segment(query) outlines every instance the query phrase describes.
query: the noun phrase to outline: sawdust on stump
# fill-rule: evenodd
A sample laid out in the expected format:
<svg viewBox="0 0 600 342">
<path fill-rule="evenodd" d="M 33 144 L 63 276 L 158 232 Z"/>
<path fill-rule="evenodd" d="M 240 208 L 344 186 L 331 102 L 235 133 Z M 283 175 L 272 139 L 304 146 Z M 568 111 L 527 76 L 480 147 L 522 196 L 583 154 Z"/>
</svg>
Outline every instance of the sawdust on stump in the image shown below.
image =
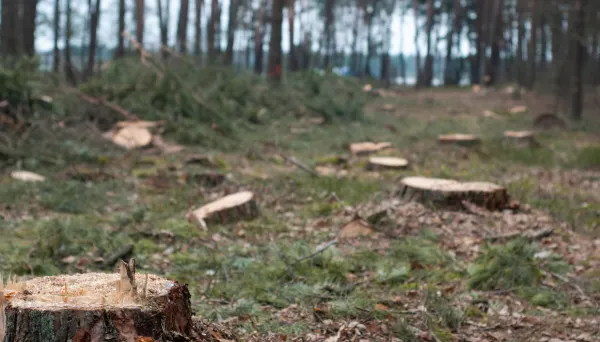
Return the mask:
<svg viewBox="0 0 600 342">
<path fill-rule="evenodd" d="M 464 201 L 492 210 L 504 209 L 509 203 L 509 197 L 505 188 L 492 183 L 482 182 L 459 182 L 455 180 L 420 177 L 407 177 L 401 180 L 401 197 L 405 199 L 415 199 L 421 201 L 434 203 L 438 205 L 455 208 L 462 208 Z"/>
<path fill-rule="evenodd" d="M 445 145 L 451 145 L 466 146 L 464 147 L 479 145 L 482 141 L 477 136 L 469 134 L 449 134 L 443 135 L 438 136 L 438 143 Z"/>
<path fill-rule="evenodd" d="M 188 214 L 188 219 L 199 227 L 205 228 L 207 224 L 218 223 L 223 224 L 256 218 L 259 214 L 258 206 L 254 198 L 254 194 L 248 191 L 244 191 L 229 195 L 207 204 L 195 210 Z"/>
<path fill-rule="evenodd" d="M 407 168 L 409 164 L 407 160 L 402 158 L 390 157 L 370 157 L 368 163 L 366 167 L 368 171 L 391 170 L 396 170 L 403 169 Z"/>
<path fill-rule="evenodd" d="M 377 143 L 371 142 L 361 142 L 357 143 L 352 143 L 348 146 L 352 154 L 360 156 L 362 155 L 366 155 L 390 148 L 392 147 L 391 143 L 387 142 L 381 142 Z"/>
</svg>

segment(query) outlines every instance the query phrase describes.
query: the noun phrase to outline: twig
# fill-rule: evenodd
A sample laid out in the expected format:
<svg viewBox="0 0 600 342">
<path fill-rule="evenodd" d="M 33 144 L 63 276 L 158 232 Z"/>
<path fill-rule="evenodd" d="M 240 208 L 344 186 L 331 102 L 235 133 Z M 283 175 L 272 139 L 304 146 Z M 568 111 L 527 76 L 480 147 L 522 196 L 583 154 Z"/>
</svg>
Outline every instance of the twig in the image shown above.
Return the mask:
<svg viewBox="0 0 600 342">
<path fill-rule="evenodd" d="M 297 158 L 292 157 L 288 157 L 280 153 L 279 155 L 284 159 L 289 162 L 293 164 L 315 177 L 319 177 L 319 174 L 311 168 L 296 159 Z"/>
<path fill-rule="evenodd" d="M 532 240 L 538 240 L 552 235 L 554 230 L 551 228 L 542 229 L 537 231 L 531 232 L 515 232 L 511 233 L 492 236 L 484 237 L 483 240 L 493 242 L 500 240 L 506 240 L 515 238 L 522 237 Z"/>
<path fill-rule="evenodd" d="M 330 247 L 338 243 L 337 239 L 335 239 L 330 241 L 322 247 L 317 250 L 311 254 L 300 258 L 296 260 L 296 263 L 299 263 L 305 260 L 310 259 L 325 251 Z"/>
</svg>

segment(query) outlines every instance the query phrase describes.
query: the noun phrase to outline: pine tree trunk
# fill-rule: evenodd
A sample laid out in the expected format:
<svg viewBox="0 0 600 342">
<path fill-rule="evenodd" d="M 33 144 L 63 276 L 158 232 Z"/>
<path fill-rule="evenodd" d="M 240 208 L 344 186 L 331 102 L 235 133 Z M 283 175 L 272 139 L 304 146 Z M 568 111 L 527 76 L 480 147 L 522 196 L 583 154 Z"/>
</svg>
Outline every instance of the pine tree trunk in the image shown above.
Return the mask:
<svg viewBox="0 0 600 342">
<path fill-rule="evenodd" d="M 19 11 L 19 1 L 12 1 L 2 1 L 0 28 L 0 51 L 3 56 L 8 57 L 18 57 L 20 53 L 20 44 L 18 31 Z"/>
<path fill-rule="evenodd" d="M 334 31 L 334 7 L 335 5 L 334 0 L 325 0 L 325 21 L 324 25 L 325 41 L 324 65 L 327 70 L 330 66 L 333 52 Z"/>
<path fill-rule="evenodd" d="M 361 12 L 359 4 L 360 4 L 359 0 L 358 0 L 354 7 L 355 11 L 355 17 L 354 22 L 352 28 L 352 41 L 351 52 L 350 69 L 353 75 L 359 75 L 358 56 L 358 35 Z"/>
<path fill-rule="evenodd" d="M 180 53 L 187 53 L 187 33 L 189 13 L 189 0 L 181 0 L 180 5 L 177 33 L 177 40 Z"/>
<path fill-rule="evenodd" d="M 540 28 L 539 26 L 540 34 L 540 70 L 545 71 L 547 67 L 547 52 L 548 44 L 547 39 L 548 41 L 547 28 L 547 14 L 544 12 L 540 14 Z"/>
<path fill-rule="evenodd" d="M 254 38 L 255 40 L 254 55 L 255 59 L 254 64 L 254 70 L 258 75 L 262 74 L 263 70 L 263 61 L 264 51 L 263 47 L 264 29 L 264 12 L 266 4 L 266 0 L 262 0 L 260 3 L 258 10 L 257 8 L 255 27 L 255 34 Z"/>
<path fill-rule="evenodd" d="M 67 80 L 71 85 L 76 85 L 77 82 L 75 76 L 72 63 L 71 48 L 72 26 L 72 19 L 71 0 L 66 0 L 66 6 L 65 13 L 66 17 L 65 32 L 65 63 L 64 67 Z"/>
<path fill-rule="evenodd" d="M 288 0 L 288 32 L 289 42 L 288 71 L 296 71 L 297 69 L 296 44 L 295 46 L 295 0 Z"/>
<path fill-rule="evenodd" d="M 374 47 L 372 34 L 373 32 L 373 28 L 374 10 L 369 11 L 367 8 L 366 12 L 367 26 L 367 50 L 365 64 L 365 75 L 368 77 L 372 77 L 371 66 L 371 59 L 374 52 Z"/>
<path fill-rule="evenodd" d="M 194 42 L 194 53 L 197 57 L 201 55 L 201 45 L 202 31 L 201 24 L 202 12 L 202 8 L 204 4 L 203 0 L 195 0 L 195 22 L 194 27 L 195 31 Z"/>
<path fill-rule="evenodd" d="M 123 33 L 126 29 L 125 25 L 126 7 L 125 0 L 119 0 L 118 13 L 118 22 L 117 43 L 117 47 L 115 53 L 115 58 L 120 58 L 124 57 L 125 53 L 125 47 Z"/>
<path fill-rule="evenodd" d="M 281 48 L 282 34 L 283 8 L 284 4 L 284 0 L 273 0 L 272 4 L 271 33 L 269 48 L 268 63 L 268 75 L 270 80 L 278 82 L 281 80 L 282 72 L 281 64 L 282 60 L 282 52 Z"/>
<path fill-rule="evenodd" d="M 490 14 L 491 24 L 489 30 L 489 39 L 488 43 L 491 47 L 491 57 L 486 67 L 486 74 L 487 78 L 486 83 L 488 85 L 492 85 L 496 83 L 500 69 L 500 46 L 503 41 L 503 10 L 502 12 L 503 4 L 503 0 L 495 0 L 491 7 L 491 16 Z"/>
<path fill-rule="evenodd" d="M 528 79 L 526 85 L 528 89 L 533 89 L 536 79 L 536 72 L 538 52 L 537 41 L 537 31 L 539 18 L 538 7 L 538 0 L 531 0 L 530 14 L 531 18 L 530 36 L 528 50 Z"/>
<path fill-rule="evenodd" d="M 446 85 L 451 85 L 458 84 L 454 76 L 456 73 L 456 68 L 454 64 L 453 59 L 452 53 L 455 46 L 455 35 L 460 36 L 460 30 L 462 14 L 462 8 L 460 0 L 453 0 L 453 22 L 447 36 L 446 56 L 445 60 L 444 83 Z"/>
<path fill-rule="evenodd" d="M 524 0 L 517 0 L 517 21 L 518 19 L 517 37 L 516 59 L 515 60 L 516 66 L 515 70 L 516 74 L 516 78 L 520 86 L 525 86 L 525 65 L 523 49 L 524 45 L 525 29 L 525 17 L 523 12 L 524 8 L 522 1 Z"/>
<path fill-rule="evenodd" d="M 219 14 L 218 5 L 219 7 L 218 0 L 211 0 L 211 14 L 208 25 L 207 32 L 208 52 L 209 62 L 214 63 L 217 56 L 216 43 L 215 38 L 216 40 L 217 22 L 217 18 Z"/>
<path fill-rule="evenodd" d="M 585 0 L 575 0 L 575 3 L 573 11 L 574 18 L 572 32 L 572 59 L 571 63 L 573 68 L 572 81 L 571 108 L 571 118 L 578 121 L 582 118 L 583 94 L 583 89 L 582 84 L 583 72 L 584 56 L 586 52 L 585 31 Z"/>
<path fill-rule="evenodd" d="M 36 26 L 37 8 L 37 4 L 38 0 L 23 0 L 23 21 L 22 25 L 23 29 L 23 41 L 24 51 L 26 55 L 31 56 L 35 56 L 35 32 Z"/>
<path fill-rule="evenodd" d="M 61 13 L 60 8 L 60 0 L 55 0 L 54 5 L 53 28 L 53 36 L 54 40 L 53 49 L 53 72 L 58 73 L 60 69 L 60 51 L 59 47 L 60 31 L 60 17 Z"/>
<path fill-rule="evenodd" d="M 422 86 L 422 82 L 423 78 L 421 67 L 421 60 L 419 39 L 420 33 L 418 21 L 419 17 L 419 0 L 413 0 L 412 7 L 414 15 L 415 25 L 415 33 L 414 40 L 416 53 L 415 56 L 415 87 L 418 88 Z"/>
<path fill-rule="evenodd" d="M 473 60 L 472 73 L 471 79 L 473 84 L 481 84 L 481 76 L 482 62 L 485 58 L 485 26 L 486 28 L 485 19 L 485 13 L 486 7 L 484 1 L 477 1 L 476 4 L 477 17 L 476 18 L 475 23 L 477 35 L 476 40 L 476 50 L 475 59 Z"/>
<path fill-rule="evenodd" d="M 434 5 L 433 0 L 427 0 L 426 7 L 427 5 L 427 18 L 426 25 L 427 43 L 426 47 L 427 51 L 423 75 L 423 85 L 427 87 L 431 87 L 433 79 L 433 56 L 432 49 L 433 51 L 432 40 L 433 25 L 434 15 Z"/>
<path fill-rule="evenodd" d="M 143 0 L 136 0 L 135 16 L 136 22 L 136 38 L 137 42 L 141 45 L 143 45 L 144 34 L 145 14 L 145 1 Z"/>
<path fill-rule="evenodd" d="M 90 8 L 91 14 L 90 19 L 90 37 L 89 48 L 88 63 L 86 68 L 85 77 L 87 79 L 92 76 L 95 64 L 95 60 L 97 45 L 97 31 L 99 20 L 101 5 L 101 0 L 96 0 L 95 6 Z"/>
<path fill-rule="evenodd" d="M 235 38 L 235 33 L 237 25 L 237 20 L 238 0 L 230 0 L 229 9 L 228 31 L 227 34 L 227 45 L 225 55 L 225 65 L 233 65 L 233 58 Z"/>
<path fill-rule="evenodd" d="M 162 0 L 157 0 L 157 10 L 159 23 L 160 37 L 160 41 L 162 53 L 162 58 L 165 59 L 168 57 L 168 51 L 165 49 L 169 47 L 168 32 L 170 12 L 170 0 L 166 0 L 166 8 L 163 7 Z"/>
</svg>

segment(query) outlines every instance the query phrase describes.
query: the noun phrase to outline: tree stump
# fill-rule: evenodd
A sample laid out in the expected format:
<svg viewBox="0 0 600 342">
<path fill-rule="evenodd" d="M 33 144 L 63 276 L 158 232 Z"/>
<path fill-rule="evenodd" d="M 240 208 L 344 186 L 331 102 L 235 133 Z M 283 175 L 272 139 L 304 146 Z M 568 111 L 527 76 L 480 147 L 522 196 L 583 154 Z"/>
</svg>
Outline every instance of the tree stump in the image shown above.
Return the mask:
<svg viewBox="0 0 600 342">
<path fill-rule="evenodd" d="M 402 158 L 388 157 L 370 157 L 368 163 L 366 167 L 368 171 L 372 171 L 387 170 L 396 170 L 403 169 L 407 168 L 408 164 L 409 164 L 407 160 Z"/>
<path fill-rule="evenodd" d="M 350 152 L 354 155 L 358 155 L 358 156 L 371 154 L 385 149 L 391 148 L 391 143 L 387 142 L 373 143 L 375 142 L 361 142 L 357 143 L 353 143 L 349 145 Z"/>
<path fill-rule="evenodd" d="M 135 264 L 133 260 L 128 264 L 121 262 L 120 274 L 93 273 L 35 278 L 26 282 L 25 289 L 16 291 L 7 290 L 0 298 L 11 297 L 5 310 L 5 324 L 0 325 L 0 336 L 5 335 L 3 342 L 72 341 L 82 342 L 103 341 L 125 341 L 129 342 L 150 341 L 191 341 L 194 333 L 190 297 L 187 286 L 153 275 L 135 274 Z"/>
<path fill-rule="evenodd" d="M 217 223 L 222 224 L 255 218 L 260 214 L 253 193 L 248 191 L 231 194 L 201 207 L 188 214 L 188 219 L 201 228 L 206 228 L 207 224 Z"/>
<path fill-rule="evenodd" d="M 544 113 L 537 116 L 536 117 L 533 122 L 533 127 L 537 129 L 547 130 L 560 129 L 566 129 L 567 125 L 566 121 L 560 117 L 554 114 L 550 113 Z"/>
<path fill-rule="evenodd" d="M 515 143 L 522 146 L 533 147 L 537 147 L 539 145 L 535 138 L 535 133 L 532 131 L 504 131 L 505 142 Z"/>
<path fill-rule="evenodd" d="M 492 183 L 482 182 L 459 182 L 455 180 L 420 177 L 407 177 L 401 180 L 402 187 L 401 192 L 401 197 L 407 199 L 416 199 L 421 201 L 428 202 L 447 207 L 462 209 L 464 206 L 463 201 L 469 202 L 476 205 L 483 207 L 489 210 L 497 210 L 505 208 L 509 203 L 509 197 L 505 188 Z"/>
<path fill-rule="evenodd" d="M 446 135 L 442 135 L 438 136 L 438 143 L 445 145 L 455 145 L 467 147 L 478 145 L 482 142 L 478 137 L 468 134 L 448 134 Z"/>
</svg>

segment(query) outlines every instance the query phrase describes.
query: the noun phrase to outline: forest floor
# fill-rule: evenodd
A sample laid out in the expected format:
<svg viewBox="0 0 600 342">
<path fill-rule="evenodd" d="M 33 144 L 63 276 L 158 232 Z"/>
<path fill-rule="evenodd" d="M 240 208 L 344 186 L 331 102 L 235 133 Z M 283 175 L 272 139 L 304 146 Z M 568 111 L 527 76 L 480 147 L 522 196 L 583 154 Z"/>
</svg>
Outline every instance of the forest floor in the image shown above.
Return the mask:
<svg viewBox="0 0 600 342">
<path fill-rule="evenodd" d="M 223 152 L 188 146 L 181 152 L 165 155 L 151 151 L 124 152 L 121 157 L 37 171 L 49 179 L 39 183 L 14 182 L 7 174 L 2 176 L 0 190 L 0 271 L 25 275 L 73 273 L 112 268 L 106 261 L 118 257 L 135 257 L 140 271 L 160 274 L 190 285 L 195 314 L 229 328 L 245 341 L 552 341 L 600 341 L 600 137 L 598 127 L 590 124 L 572 129 L 539 132 L 536 149 L 503 143 L 503 130 L 531 130 L 534 116 L 551 108 L 551 100 L 529 94 L 516 101 L 502 90 L 440 89 L 436 90 L 386 92 L 367 106 L 365 120 L 321 125 L 312 120 L 282 120 L 248 133 L 235 152 Z M 477 207 L 460 211 L 401 200 L 397 195 L 400 178 L 412 175 L 483 181 L 504 185 L 519 207 L 494 213 Z M 204 203 L 239 190 L 254 191 L 261 213 L 256 220 L 199 228 L 187 221 L 186 214 Z M 379 154 L 407 158 L 411 166 L 407 170 L 378 172 L 365 171 L 366 159 L 349 155 L 347 143 L 369 141 L 389 141 L 393 147 Z M 358 215 L 364 218 L 387 208 L 384 219 L 372 223 L 372 233 L 354 239 L 337 236 L 341 228 Z M 446 133 L 467 133 L 480 135 L 483 144 L 472 148 L 437 145 L 436 136 Z M 216 186 L 195 183 L 194 175 L 206 172 L 226 174 L 226 182 Z M 317 178 L 287 162 L 281 155 L 297 158 L 322 174 Z M 204 166 L 192 165 L 183 162 L 196 153 L 210 157 Z M 511 114 L 510 108 L 526 104 L 528 112 Z M 545 237 L 530 238 L 541 230 L 551 230 Z M 335 164 L 339 157 L 347 158 L 347 163 Z M 215 333 L 213 341 L 226 341 Z"/>
</svg>

